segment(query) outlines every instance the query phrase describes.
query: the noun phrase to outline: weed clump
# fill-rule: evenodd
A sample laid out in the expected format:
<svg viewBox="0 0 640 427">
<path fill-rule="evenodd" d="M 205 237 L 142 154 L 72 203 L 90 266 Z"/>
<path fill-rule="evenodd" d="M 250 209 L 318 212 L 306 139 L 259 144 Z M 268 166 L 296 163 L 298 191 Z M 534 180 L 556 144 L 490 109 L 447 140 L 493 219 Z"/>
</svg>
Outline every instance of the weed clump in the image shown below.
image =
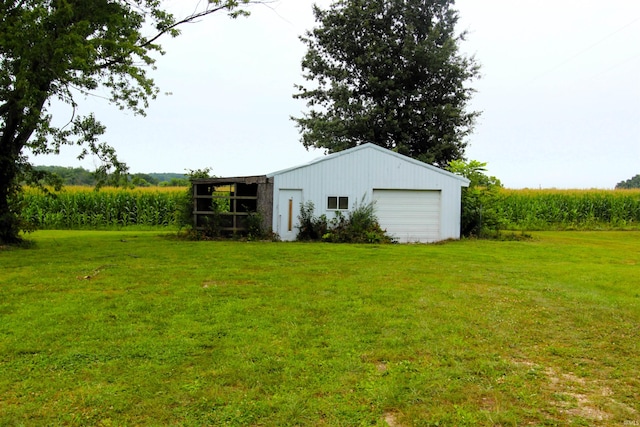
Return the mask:
<svg viewBox="0 0 640 427">
<path fill-rule="evenodd" d="M 353 208 L 346 215 L 339 211 L 335 211 L 335 217 L 329 221 L 325 214 L 316 217 L 314 213 L 314 204 L 310 201 L 301 204 L 298 218 L 299 222 L 297 240 L 302 241 L 323 241 L 333 243 L 393 243 L 393 239 L 380 226 L 377 219 L 373 202 L 365 203 L 363 198 L 360 204 L 356 203 Z"/>
</svg>

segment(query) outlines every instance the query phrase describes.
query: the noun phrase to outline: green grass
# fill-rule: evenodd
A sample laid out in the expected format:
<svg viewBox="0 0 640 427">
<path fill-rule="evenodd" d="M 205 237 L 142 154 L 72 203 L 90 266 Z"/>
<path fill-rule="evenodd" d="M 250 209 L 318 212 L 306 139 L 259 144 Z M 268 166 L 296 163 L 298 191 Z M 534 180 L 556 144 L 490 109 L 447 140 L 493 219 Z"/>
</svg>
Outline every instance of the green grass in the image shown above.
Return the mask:
<svg viewBox="0 0 640 427">
<path fill-rule="evenodd" d="M 29 249 L 0 249 L 0 425 L 61 425 L 252 425 L 403 426 L 638 425 L 640 421 L 640 288 L 639 284 L 640 232 L 536 232 L 533 240 L 508 242 L 468 240 L 437 245 L 348 245 L 248 242 L 187 242 L 149 232 L 38 231 L 30 237 L 36 243 Z"/>
</svg>

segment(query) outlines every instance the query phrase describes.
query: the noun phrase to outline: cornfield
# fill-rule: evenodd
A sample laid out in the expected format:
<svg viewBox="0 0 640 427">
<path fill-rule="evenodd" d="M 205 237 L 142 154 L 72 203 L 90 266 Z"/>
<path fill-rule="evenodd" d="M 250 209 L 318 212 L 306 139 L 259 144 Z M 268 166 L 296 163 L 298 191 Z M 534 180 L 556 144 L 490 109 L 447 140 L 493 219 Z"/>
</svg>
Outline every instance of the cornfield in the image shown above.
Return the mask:
<svg viewBox="0 0 640 427">
<path fill-rule="evenodd" d="M 503 221 L 503 228 L 517 230 L 581 229 L 618 228 L 640 227 L 640 190 L 505 190 L 501 191 L 497 207 L 498 215 Z"/>
<path fill-rule="evenodd" d="M 24 195 L 25 203 L 22 213 L 23 217 L 41 229 L 79 229 L 124 227 L 128 226 L 177 227 L 184 224 L 185 203 L 190 203 L 187 191 L 184 187 L 154 187 L 130 189 L 112 188 L 105 188 L 95 191 L 91 187 L 68 186 L 58 193 L 47 195 L 36 189 L 27 188 Z"/>
<path fill-rule="evenodd" d="M 35 189 L 27 188 L 24 195 L 26 201 L 22 216 L 41 229 L 74 229 L 109 228 L 129 226 L 174 227 L 185 225 L 190 219 L 184 215 L 189 210 L 190 200 L 187 189 L 178 187 L 153 187 L 130 189 L 106 188 L 94 192 L 90 187 L 70 186 L 55 195 L 46 195 Z M 519 230 L 582 229 L 613 228 L 640 228 L 640 190 L 515 190 L 503 189 L 500 194 L 495 208 L 504 229 Z"/>
</svg>

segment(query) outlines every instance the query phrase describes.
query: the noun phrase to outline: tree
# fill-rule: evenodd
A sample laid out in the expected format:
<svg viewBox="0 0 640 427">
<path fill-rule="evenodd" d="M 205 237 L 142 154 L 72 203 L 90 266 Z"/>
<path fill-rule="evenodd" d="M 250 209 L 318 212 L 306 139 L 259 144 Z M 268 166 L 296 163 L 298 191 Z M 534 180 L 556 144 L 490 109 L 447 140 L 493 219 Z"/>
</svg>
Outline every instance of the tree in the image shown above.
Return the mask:
<svg viewBox="0 0 640 427">
<path fill-rule="evenodd" d="M 453 8 L 454 0 L 336 0 L 326 11 L 314 6 L 313 10 L 318 26 L 301 37 L 308 49 L 302 61 L 304 77 L 312 86 L 296 85 L 295 99 L 306 100 L 309 111 L 299 118 L 292 117 L 300 131 L 303 145 L 336 152 L 367 142 L 371 142 L 425 162 L 445 167 L 449 161 L 463 158 L 466 145 L 465 138 L 471 131 L 478 113 L 465 111 L 473 91 L 465 83 L 479 76 L 479 67 L 473 57 L 466 57 L 459 52 L 459 45 L 466 33 L 456 34 L 457 13 Z"/>
<path fill-rule="evenodd" d="M 87 186 L 95 184 L 95 178 L 92 172 L 81 167 L 46 166 L 34 166 L 35 171 L 42 171 L 49 175 L 53 175 L 59 177 L 63 185 L 85 185 Z"/>
<path fill-rule="evenodd" d="M 0 243 L 17 242 L 23 225 L 20 221 L 20 182 L 26 179 L 42 179 L 45 173 L 31 167 L 25 154 L 25 148 L 36 154 L 58 153 L 62 145 L 77 145 L 83 147 L 79 159 L 92 154 L 103 162 L 98 172 L 106 173 L 113 170 L 112 177 L 126 171 L 126 165 L 119 161 L 113 148 L 98 138 L 106 131 L 93 115 L 81 117 L 75 115 L 76 97 L 103 88 L 109 93 L 109 101 L 140 115 L 159 91 L 146 71 L 154 65 L 153 53 L 163 53 L 157 39 L 163 35 L 178 36 L 178 26 L 218 11 L 227 11 L 233 16 L 247 13 L 239 7 L 252 0 L 207 0 L 191 15 L 179 20 L 164 9 L 160 0 L 1 0 L 0 5 Z M 48 109 L 54 99 L 70 106 L 73 112 L 67 126 L 55 127 Z"/>
<path fill-rule="evenodd" d="M 615 188 L 618 189 L 629 189 L 640 188 L 640 174 L 639 174 L 627 180 L 623 181 L 622 181 L 616 184 Z"/>
<path fill-rule="evenodd" d="M 450 172 L 460 175 L 470 180 L 469 188 L 463 188 L 462 197 L 461 234 L 467 237 L 484 237 L 491 234 L 498 234 L 502 223 L 502 218 L 498 210 L 498 203 L 502 186 L 500 180 L 493 176 L 487 175 L 486 163 L 473 160 L 467 162 L 459 160 L 455 160 L 450 162 L 447 168 Z"/>
</svg>

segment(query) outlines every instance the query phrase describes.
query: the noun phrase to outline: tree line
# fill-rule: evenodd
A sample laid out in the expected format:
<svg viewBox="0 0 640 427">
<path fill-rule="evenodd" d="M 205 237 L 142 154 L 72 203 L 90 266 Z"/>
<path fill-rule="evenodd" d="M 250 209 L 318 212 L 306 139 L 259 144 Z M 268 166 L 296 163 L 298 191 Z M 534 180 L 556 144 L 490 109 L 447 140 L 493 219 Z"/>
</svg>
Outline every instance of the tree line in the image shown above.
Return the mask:
<svg viewBox="0 0 640 427">
<path fill-rule="evenodd" d="M 640 188 L 640 174 L 639 174 L 627 180 L 617 183 L 615 187 L 617 189 L 631 189 Z"/>
<path fill-rule="evenodd" d="M 184 174 L 174 173 L 137 173 L 124 175 L 121 178 L 120 186 L 130 187 L 169 186 L 189 186 L 189 181 L 188 176 Z M 58 177 L 63 185 L 94 186 L 98 184 L 98 178 L 95 173 L 81 167 L 45 166 L 34 166 L 35 171 L 42 171 Z"/>
</svg>

